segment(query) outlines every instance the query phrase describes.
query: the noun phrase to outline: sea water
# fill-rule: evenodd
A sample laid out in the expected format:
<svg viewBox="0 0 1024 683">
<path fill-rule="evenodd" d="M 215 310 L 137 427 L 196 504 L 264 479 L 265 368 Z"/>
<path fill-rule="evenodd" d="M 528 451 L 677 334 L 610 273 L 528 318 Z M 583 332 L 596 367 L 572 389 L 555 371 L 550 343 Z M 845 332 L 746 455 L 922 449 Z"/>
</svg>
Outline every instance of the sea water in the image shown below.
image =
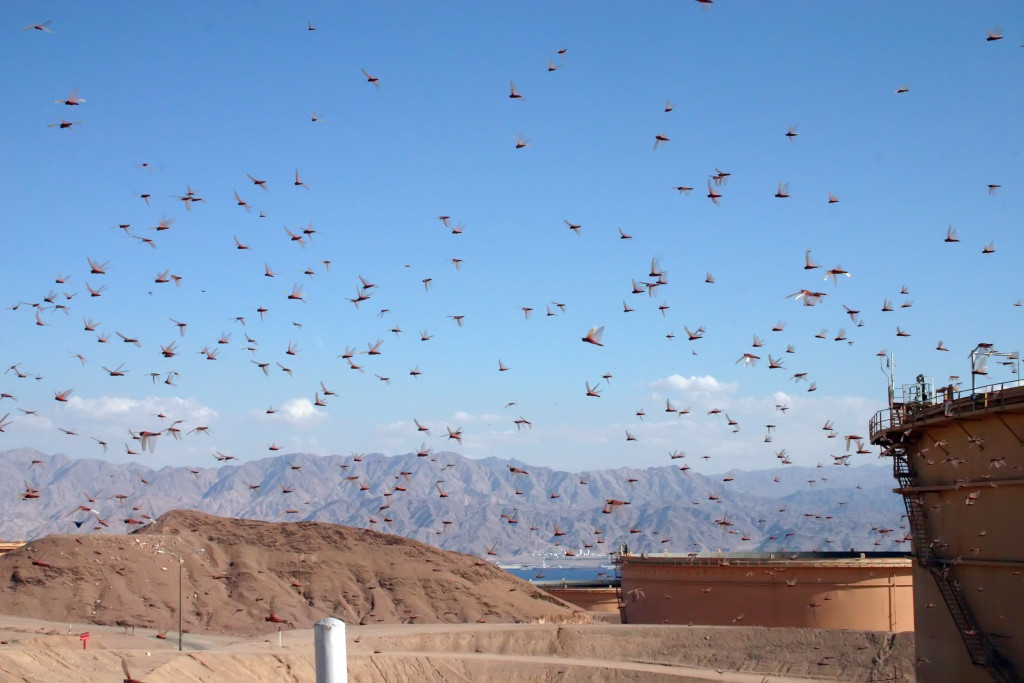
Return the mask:
<svg viewBox="0 0 1024 683">
<path fill-rule="evenodd" d="M 563 581 L 570 582 L 581 582 L 602 583 L 606 582 L 611 585 L 617 582 L 614 568 L 606 566 L 570 567 L 552 567 L 535 567 L 511 568 L 504 570 L 519 578 L 531 582 L 541 584 L 558 583 Z"/>
</svg>

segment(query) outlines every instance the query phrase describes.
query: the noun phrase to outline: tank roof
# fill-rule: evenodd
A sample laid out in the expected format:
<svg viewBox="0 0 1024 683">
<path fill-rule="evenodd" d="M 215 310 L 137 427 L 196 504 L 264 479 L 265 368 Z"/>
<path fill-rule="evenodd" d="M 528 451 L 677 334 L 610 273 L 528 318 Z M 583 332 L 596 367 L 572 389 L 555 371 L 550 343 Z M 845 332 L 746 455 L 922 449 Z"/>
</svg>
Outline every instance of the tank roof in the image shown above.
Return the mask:
<svg viewBox="0 0 1024 683">
<path fill-rule="evenodd" d="M 653 564 L 700 566 L 770 566 L 797 565 L 820 566 L 912 566 L 912 554 L 900 552 L 854 552 L 764 552 L 666 553 L 650 555 L 617 554 L 614 560 L 620 564 Z"/>
</svg>

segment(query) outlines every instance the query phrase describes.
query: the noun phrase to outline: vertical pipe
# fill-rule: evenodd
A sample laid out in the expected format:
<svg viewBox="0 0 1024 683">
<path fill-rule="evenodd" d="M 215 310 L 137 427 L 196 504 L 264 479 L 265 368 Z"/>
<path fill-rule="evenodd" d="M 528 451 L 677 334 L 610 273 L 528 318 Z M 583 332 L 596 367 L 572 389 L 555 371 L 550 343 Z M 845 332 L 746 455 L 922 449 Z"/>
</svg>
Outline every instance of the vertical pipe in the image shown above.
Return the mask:
<svg viewBox="0 0 1024 683">
<path fill-rule="evenodd" d="M 895 573 L 890 575 L 888 583 L 888 604 L 889 632 L 896 632 L 895 597 L 895 592 L 896 578 Z"/>
<path fill-rule="evenodd" d="M 182 643 L 183 636 L 182 631 L 182 626 L 183 622 L 182 615 L 182 575 L 183 557 L 179 555 L 179 590 L 178 613 L 178 651 L 181 652 L 183 648 Z"/>
<path fill-rule="evenodd" d="M 335 618 L 328 617 L 314 624 L 316 683 L 347 683 L 347 648 L 345 628 L 345 623 Z"/>
</svg>

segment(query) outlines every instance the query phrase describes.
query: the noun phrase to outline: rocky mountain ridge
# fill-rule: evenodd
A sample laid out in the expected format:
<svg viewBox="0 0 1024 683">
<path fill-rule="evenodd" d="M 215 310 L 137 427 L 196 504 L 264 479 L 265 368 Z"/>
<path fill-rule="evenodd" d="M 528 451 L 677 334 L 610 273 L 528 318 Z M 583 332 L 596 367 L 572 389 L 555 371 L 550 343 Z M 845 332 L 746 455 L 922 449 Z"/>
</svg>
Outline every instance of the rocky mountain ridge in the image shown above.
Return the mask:
<svg viewBox="0 0 1024 683">
<path fill-rule="evenodd" d="M 275 521 L 324 521 L 402 535 L 445 549 L 512 561 L 541 556 L 605 556 L 624 542 L 637 552 L 765 551 L 786 550 L 909 550 L 902 521 L 903 508 L 887 466 L 786 467 L 705 475 L 681 469 L 680 459 L 660 468 L 628 468 L 573 473 L 493 458 L 474 460 L 447 451 L 427 454 L 326 456 L 295 453 L 201 469 L 167 466 L 157 470 L 135 463 L 123 465 L 100 460 L 41 454 L 29 448 L 0 453 L 0 539 L 33 539 L 53 533 L 120 533 L 136 529 L 170 509 L 187 508 L 220 516 Z M 23 495 L 33 489 L 38 497 Z"/>
</svg>

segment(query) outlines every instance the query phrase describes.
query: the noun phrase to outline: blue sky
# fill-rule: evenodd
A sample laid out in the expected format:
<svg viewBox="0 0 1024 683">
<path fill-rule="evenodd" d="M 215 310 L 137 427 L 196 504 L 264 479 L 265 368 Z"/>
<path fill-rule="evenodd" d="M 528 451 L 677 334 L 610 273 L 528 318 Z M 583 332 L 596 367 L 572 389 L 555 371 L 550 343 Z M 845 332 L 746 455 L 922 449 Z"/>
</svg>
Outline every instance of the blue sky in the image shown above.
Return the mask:
<svg viewBox="0 0 1024 683">
<path fill-rule="evenodd" d="M 185 3 L 167 4 L 8 3 L 0 7 L 3 110 L 4 255 L 0 281 L 0 364 L 30 375 L 0 374 L 0 415 L 9 414 L 0 446 L 160 464 L 212 465 L 215 450 L 248 460 L 268 455 L 268 445 L 323 454 L 449 448 L 471 457 L 500 456 L 567 469 L 663 465 L 679 449 L 698 472 L 774 466 L 781 448 L 798 464 L 812 465 L 844 450 L 821 426 L 830 419 L 838 435 L 865 434 L 867 419 L 886 402 L 878 351 L 895 353 L 898 383 L 923 373 L 944 384 L 952 373 L 970 381 L 969 351 L 982 341 L 1013 352 L 1019 345 L 1024 168 L 1019 120 L 1024 78 L 1024 8 L 1012 3 L 657 3 L 641 5 L 413 3 Z M 153 453 L 128 456 L 129 430 L 158 431 L 181 419 L 182 440 L 161 436 Z M 652 257 L 667 274 L 653 296 L 631 294 L 632 280 L 649 283 Z M 716 168 L 731 173 L 717 207 L 705 195 Z M 356 354 L 359 373 L 340 357 L 348 346 L 363 352 L 381 338 L 380 355 Z M 828 293 L 816 307 L 785 298 L 802 289 Z M 1016 379 L 993 358 L 986 382 Z M 603 348 L 580 342 L 594 326 L 604 326 Z M 83 315 L 111 338 L 105 345 L 83 327 Z M 287 237 L 311 224 L 316 232 L 300 246 Z M 359 276 L 376 285 L 355 308 Z M 834 284 L 823 275 L 838 265 L 851 273 Z M 105 275 L 90 274 L 87 258 L 110 264 Z M 463 428 L 463 445 L 447 440 L 446 426 Z M 754 368 L 735 362 L 745 352 L 762 357 Z M 186 187 L 205 200 L 185 211 Z M 702 340 L 688 341 L 683 327 L 706 329 Z M 83 105 L 56 104 L 77 88 Z M 182 285 L 153 281 L 168 268 Z M 164 359 L 159 348 L 173 341 L 180 354 Z M 171 230 L 152 230 L 164 216 L 175 220 Z M 52 33 L 20 28 L 46 20 Z M 789 183 L 790 198 L 775 198 L 779 183 Z M 585 383 L 599 384 L 600 398 L 586 396 Z M 821 269 L 803 269 L 806 249 Z M 298 283 L 306 302 L 286 299 Z M 690 414 L 665 413 L 665 399 Z M 943 242 L 950 225 L 962 241 Z M 858 327 L 842 306 L 860 310 Z M 510 80 L 524 97 L 509 99 Z M 47 125 L 80 120 L 69 130 Z M 188 324 L 182 338 L 171 318 Z M 1005 39 L 985 40 L 999 26 Z"/>
</svg>

